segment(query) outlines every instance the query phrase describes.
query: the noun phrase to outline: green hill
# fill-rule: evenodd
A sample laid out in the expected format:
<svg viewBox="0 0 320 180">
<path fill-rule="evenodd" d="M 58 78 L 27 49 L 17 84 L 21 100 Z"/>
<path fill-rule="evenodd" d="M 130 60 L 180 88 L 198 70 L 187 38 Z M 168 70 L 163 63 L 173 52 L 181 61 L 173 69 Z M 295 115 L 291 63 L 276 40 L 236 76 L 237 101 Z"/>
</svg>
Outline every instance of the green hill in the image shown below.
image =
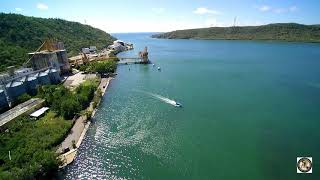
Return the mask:
<svg viewBox="0 0 320 180">
<path fill-rule="evenodd" d="M 21 65 L 28 59 L 27 53 L 34 51 L 40 46 L 45 39 L 53 38 L 63 42 L 68 52 L 68 55 L 76 55 L 82 47 L 93 45 L 97 46 L 97 48 L 101 48 L 113 42 L 115 38 L 100 29 L 94 28 L 88 25 L 84 25 L 77 22 L 72 22 L 60 19 L 56 19 L 50 18 L 50 19 L 31 17 L 15 14 L 8 14 L 0 13 L 0 71 L 3 71 L 7 66 L 14 65 Z"/>
<path fill-rule="evenodd" d="M 151 37 L 157 38 L 178 39 L 196 39 L 231 40 L 275 40 L 286 41 L 309 42 L 320 42 L 320 25 L 306 25 L 291 23 L 276 23 L 278 24 L 273 24 L 258 26 L 227 27 L 215 27 L 195 29 L 181 30 L 159 34 L 156 34 Z"/>
</svg>

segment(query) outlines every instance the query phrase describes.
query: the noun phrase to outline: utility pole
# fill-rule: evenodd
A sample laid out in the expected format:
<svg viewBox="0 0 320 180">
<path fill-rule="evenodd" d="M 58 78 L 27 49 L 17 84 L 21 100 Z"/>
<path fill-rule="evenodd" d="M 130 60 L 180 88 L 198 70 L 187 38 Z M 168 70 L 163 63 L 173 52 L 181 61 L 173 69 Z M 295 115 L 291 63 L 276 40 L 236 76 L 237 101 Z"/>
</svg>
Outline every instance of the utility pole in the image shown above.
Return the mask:
<svg viewBox="0 0 320 180">
<path fill-rule="evenodd" d="M 237 16 L 235 16 L 234 19 L 233 27 L 236 27 Z"/>
<path fill-rule="evenodd" d="M 9 159 L 11 162 L 11 152 L 9 150 Z"/>
</svg>

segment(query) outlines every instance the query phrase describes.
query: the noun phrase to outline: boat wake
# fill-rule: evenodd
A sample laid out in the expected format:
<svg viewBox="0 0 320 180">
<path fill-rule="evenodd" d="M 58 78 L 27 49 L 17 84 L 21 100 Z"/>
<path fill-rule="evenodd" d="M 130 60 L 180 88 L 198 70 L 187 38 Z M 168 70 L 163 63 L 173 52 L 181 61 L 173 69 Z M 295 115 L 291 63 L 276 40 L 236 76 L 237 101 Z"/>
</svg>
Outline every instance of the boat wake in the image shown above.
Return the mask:
<svg viewBox="0 0 320 180">
<path fill-rule="evenodd" d="M 171 105 L 176 106 L 176 101 L 170 99 L 157 94 L 149 93 L 148 94 L 155 98 L 160 100 L 166 103 Z"/>
<path fill-rule="evenodd" d="M 178 107 L 182 107 L 182 105 L 174 100 L 172 100 L 163 96 L 156 94 L 148 92 L 143 91 L 139 91 L 149 95 L 150 96 L 154 98 L 162 101 L 168 104 Z"/>
</svg>

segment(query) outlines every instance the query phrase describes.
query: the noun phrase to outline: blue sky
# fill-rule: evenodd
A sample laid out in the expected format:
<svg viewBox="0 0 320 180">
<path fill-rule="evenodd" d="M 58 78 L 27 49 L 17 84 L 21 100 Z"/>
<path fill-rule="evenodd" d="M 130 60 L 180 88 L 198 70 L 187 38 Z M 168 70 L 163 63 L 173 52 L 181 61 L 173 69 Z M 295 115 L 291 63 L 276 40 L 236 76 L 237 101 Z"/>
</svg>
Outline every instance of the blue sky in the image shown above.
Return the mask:
<svg viewBox="0 0 320 180">
<path fill-rule="evenodd" d="M 233 25 L 234 18 L 237 17 L 236 24 L 240 26 L 249 25 L 257 25 L 280 22 L 294 22 L 306 24 L 320 24 L 320 0 L 218 0 L 140 0 L 81 0 L 70 0 L 66 1 L 58 0 L 31 0 L 27 1 L 11 0 L 1 0 L 0 12 L 11 13 L 16 13 L 31 16 L 48 18 L 48 17 L 65 19 L 91 25 L 108 32 L 161 32 L 179 29 L 196 28 L 215 26 L 229 26 Z"/>
</svg>

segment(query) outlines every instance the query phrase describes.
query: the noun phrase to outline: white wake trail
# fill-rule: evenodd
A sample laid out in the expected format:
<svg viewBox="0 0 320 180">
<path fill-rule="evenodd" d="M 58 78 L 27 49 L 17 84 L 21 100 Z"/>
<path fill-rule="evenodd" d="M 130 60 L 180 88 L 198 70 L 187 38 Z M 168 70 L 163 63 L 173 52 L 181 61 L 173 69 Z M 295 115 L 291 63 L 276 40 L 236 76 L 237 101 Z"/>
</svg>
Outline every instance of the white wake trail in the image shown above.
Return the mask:
<svg viewBox="0 0 320 180">
<path fill-rule="evenodd" d="M 175 101 L 170 99 L 157 94 L 149 93 L 147 93 L 154 97 L 168 104 L 174 105 L 175 107 L 176 103 Z"/>
<path fill-rule="evenodd" d="M 170 99 L 160 95 L 144 91 L 140 90 L 135 90 L 135 91 L 144 93 L 149 95 L 154 98 L 162 101 L 168 104 L 176 106 L 176 101 Z"/>
</svg>

